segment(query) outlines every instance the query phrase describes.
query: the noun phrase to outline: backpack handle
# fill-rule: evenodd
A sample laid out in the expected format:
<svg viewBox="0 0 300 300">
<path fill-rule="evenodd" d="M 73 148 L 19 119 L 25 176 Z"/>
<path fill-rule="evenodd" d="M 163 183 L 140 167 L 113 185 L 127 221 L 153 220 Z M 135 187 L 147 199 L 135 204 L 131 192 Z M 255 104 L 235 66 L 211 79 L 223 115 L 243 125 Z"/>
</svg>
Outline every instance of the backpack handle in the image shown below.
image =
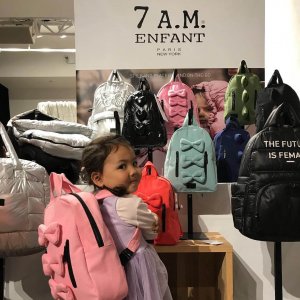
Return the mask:
<svg viewBox="0 0 300 300">
<path fill-rule="evenodd" d="M 278 70 L 276 68 L 270 80 L 267 85 L 267 87 L 271 87 L 273 85 L 283 84 L 283 81 L 281 76 Z"/>
<path fill-rule="evenodd" d="M 54 198 L 66 193 L 74 193 L 81 192 L 81 190 L 68 180 L 64 173 L 58 174 L 54 172 L 51 172 L 49 177 L 50 183 L 50 199 L 54 199 Z"/>
<path fill-rule="evenodd" d="M 298 115 L 292 105 L 291 105 L 285 101 L 272 111 L 267 120 L 264 126 L 264 128 L 271 127 L 281 127 L 284 125 L 289 125 L 293 127 L 300 127 L 300 120 Z"/>
<path fill-rule="evenodd" d="M 194 115 L 193 110 L 194 109 L 190 108 L 185 117 L 184 121 L 182 125 L 182 127 L 186 127 L 191 125 L 198 126 L 198 125 L 196 121 Z"/>
<path fill-rule="evenodd" d="M 238 67 L 238 72 L 236 73 L 240 74 L 244 74 L 249 73 L 249 69 L 248 68 L 245 60 L 242 60 L 239 69 Z"/>
<path fill-rule="evenodd" d="M 240 125 L 238 121 L 237 117 L 231 115 L 226 119 L 225 124 L 226 124 L 226 128 L 232 127 L 239 128 L 240 128 Z"/>
<path fill-rule="evenodd" d="M 122 77 L 118 71 L 117 70 L 113 70 L 110 74 L 108 80 L 106 80 L 110 83 L 115 82 L 119 82 L 123 81 Z"/>
<path fill-rule="evenodd" d="M 174 69 L 170 80 L 169 82 L 174 82 L 174 81 L 178 82 L 182 82 L 180 75 L 178 74 L 178 70 L 176 69 Z"/>
<path fill-rule="evenodd" d="M 153 163 L 149 161 L 144 165 L 142 172 L 142 176 L 149 176 L 158 177 L 158 173 Z"/>
<path fill-rule="evenodd" d="M 4 144 L 9 154 L 15 169 L 20 170 L 24 169 L 23 168 L 21 163 L 13 146 L 9 137 L 3 124 L 0 121 L 0 134 L 2 138 Z"/>
<path fill-rule="evenodd" d="M 139 85 L 138 90 L 143 90 L 148 91 L 150 90 L 150 86 L 146 78 L 145 77 L 141 77 L 139 81 Z"/>
</svg>

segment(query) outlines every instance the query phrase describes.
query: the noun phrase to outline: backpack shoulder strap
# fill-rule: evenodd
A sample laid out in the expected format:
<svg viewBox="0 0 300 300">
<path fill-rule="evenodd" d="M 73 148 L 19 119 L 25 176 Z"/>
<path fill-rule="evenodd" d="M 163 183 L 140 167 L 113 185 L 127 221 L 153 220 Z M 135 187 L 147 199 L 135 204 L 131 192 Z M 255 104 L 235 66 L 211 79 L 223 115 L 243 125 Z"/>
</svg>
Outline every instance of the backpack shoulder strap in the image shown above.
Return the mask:
<svg viewBox="0 0 300 300">
<path fill-rule="evenodd" d="M 132 237 L 127 246 L 119 255 L 121 262 L 122 265 L 125 266 L 133 256 L 135 252 L 136 252 L 140 245 L 140 241 L 142 236 L 141 234 L 141 230 L 138 228 L 137 227 Z M 100 190 L 96 195 L 96 197 L 99 201 L 99 199 L 103 199 L 114 195 L 109 191 L 104 189 L 102 190 Z"/>
<path fill-rule="evenodd" d="M 122 265 L 125 266 L 133 256 L 135 252 L 136 252 L 140 245 L 140 241 L 142 236 L 141 234 L 141 230 L 138 228 L 136 228 L 136 229 L 131 240 L 129 242 L 127 246 L 119 255 L 121 262 Z"/>
</svg>

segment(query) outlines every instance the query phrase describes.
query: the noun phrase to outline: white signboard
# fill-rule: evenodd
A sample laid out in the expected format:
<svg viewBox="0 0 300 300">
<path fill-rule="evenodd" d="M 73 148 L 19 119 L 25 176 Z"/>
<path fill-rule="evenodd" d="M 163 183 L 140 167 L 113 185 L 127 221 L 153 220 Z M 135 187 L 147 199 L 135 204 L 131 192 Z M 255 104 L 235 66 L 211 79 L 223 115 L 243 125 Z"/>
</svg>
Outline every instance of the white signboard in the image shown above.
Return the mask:
<svg viewBox="0 0 300 300">
<path fill-rule="evenodd" d="M 76 54 L 76 70 L 123 69 L 193 68 L 225 68 L 238 66 L 241 60 L 245 59 L 252 68 L 264 68 L 264 0 L 255 1 L 233 0 L 190 0 L 186 1 L 176 0 L 133 0 L 126 1 L 116 0 L 103 1 L 97 0 L 75 0 Z"/>
</svg>

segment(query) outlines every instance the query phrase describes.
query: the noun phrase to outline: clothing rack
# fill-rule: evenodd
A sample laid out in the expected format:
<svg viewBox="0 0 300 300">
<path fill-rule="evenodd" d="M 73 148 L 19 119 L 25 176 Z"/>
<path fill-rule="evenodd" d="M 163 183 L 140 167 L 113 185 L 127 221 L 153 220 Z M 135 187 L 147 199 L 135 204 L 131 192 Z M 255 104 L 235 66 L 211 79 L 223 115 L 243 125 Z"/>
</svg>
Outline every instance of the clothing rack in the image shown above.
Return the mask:
<svg viewBox="0 0 300 300">
<path fill-rule="evenodd" d="M 282 255 L 281 242 L 275 242 L 274 245 L 274 266 L 275 286 L 275 300 L 281 300 L 283 299 L 282 286 Z"/>
</svg>

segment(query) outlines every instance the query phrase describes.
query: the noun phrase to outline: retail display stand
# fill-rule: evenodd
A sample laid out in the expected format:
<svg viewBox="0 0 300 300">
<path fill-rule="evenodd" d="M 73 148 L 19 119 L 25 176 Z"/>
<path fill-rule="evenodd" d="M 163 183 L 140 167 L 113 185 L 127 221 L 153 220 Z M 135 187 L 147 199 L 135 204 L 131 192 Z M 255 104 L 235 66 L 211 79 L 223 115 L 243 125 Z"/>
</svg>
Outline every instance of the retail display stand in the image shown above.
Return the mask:
<svg viewBox="0 0 300 300">
<path fill-rule="evenodd" d="M 205 232 L 206 239 L 212 242 L 215 241 L 221 242 L 217 245 L 195 240 L 181 240 L 175 245 L 155 245 L 156 250 L 168 270 L 169 282 L 169 286 L 174 300 L 197 300 L 202 299 L 221 300 L 233 300 L 233 247 L 220 233 L 214 232 Z"/>
<path fill-rule="evenodd" d="M 148 148 L 147 155 L 147 160 L 151 162 L 153 162 L 153 149 L 152 148 Z"/>
<path fill-rule="evenodd" d="M 274 242 L 274 265 L 275 285 L 275 300 L 281 300 L 283 299 L 282 286 L 282 261 L 281 246 L 281 242 Z"/>
<path fill-rule="evenodd" d="M 187 213 L 188 231 L 185 233 L 184 233 L 181 239 L 184 240 L 203 240 L 207 239 L 206 235 L 204 233 L 200 232 L 194 232 L 193 229 L 193 198 L 192 194 L 187 194 Z"/>
</svg>

